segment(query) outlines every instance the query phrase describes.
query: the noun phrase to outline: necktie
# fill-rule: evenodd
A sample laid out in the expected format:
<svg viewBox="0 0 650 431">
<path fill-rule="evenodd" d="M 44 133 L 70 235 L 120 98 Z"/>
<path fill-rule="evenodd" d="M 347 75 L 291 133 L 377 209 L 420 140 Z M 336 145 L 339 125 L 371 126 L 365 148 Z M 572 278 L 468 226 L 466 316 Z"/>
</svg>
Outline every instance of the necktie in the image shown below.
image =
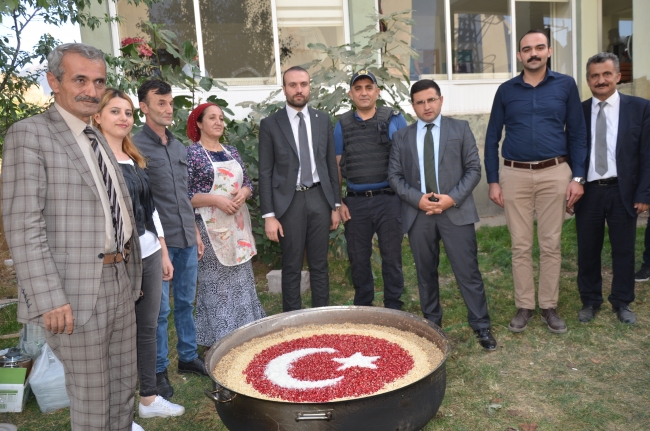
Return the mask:
<svg viewBox="0 0 650 431">
<path fill-rule="evenodd" d="M 595 145 L 595 170 L 599 175 L 603 175 L 608 171 L 607 152 L 607 128 L 606 117 L 604 112 L 604 108 L 607 103 L 608 102 L 602 101 L 597 104 L 601 107 L 596 117 Z"/>
<path fill-rule="evenodd" d="M 84 129 L 84 132 L 90 141 L 100 169 L 108 195 L 113 225 L 115 234 L 115 238 L 117 245 L 117 251 L 121 253 L 125 258 L 124 247 L 124 236 L 123 221 L 121 215 L 117 194 L 112 179 L 109 174 L 106 164 L 101 153 L 96 135 L 93 129 L 89 126 Z"/>
<path fill-rule="evenodd" d="M 433 192 L 438 193 L 436 174 L 436 171 L 433 136 L 431 130 L 435 124 L 426 124 L 427 130 L 425 134 L 424 141 L 423 156 L 426 191 L 428 193 Z"/>
<path fill-rule="evenodd" d="M 297 115 L 299 116 L 299 148 L 301 172 L 301 184 L 306 187 L 311 187 L 313 184 L 313 180 L 308 138 L 306 125 L 303 112 L 299 112 Z"/>
</svg>

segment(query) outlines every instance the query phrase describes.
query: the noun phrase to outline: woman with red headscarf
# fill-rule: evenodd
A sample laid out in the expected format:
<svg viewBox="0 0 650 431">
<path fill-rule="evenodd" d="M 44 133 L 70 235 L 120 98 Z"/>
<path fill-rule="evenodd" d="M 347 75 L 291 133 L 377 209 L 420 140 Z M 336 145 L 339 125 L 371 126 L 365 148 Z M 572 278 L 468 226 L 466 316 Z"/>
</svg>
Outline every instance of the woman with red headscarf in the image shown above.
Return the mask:
<svg viewBox="0 0 650 431">
<path fill-rule="evenodd" d="M 210 346 L 227 334 L 241 326 L 266 316 L 257 296 L 251 260 L 256 253 L 255 241 L 252 233 L 250 218 L 245 201 L 252 196 L 253 188 L 241 158 L 235 147 L 220 144 L 225 127 L 223 112 L 220 107 L 212 103 L 204 103 L 195 108 L 188 118 L 187 135 L 194 143 L 187 150 L 189 196 L 192 203 L 203 242 L 206 246 L 203 258 L 199 261 L 195 324 L 198 345 Z"/>
</svg>

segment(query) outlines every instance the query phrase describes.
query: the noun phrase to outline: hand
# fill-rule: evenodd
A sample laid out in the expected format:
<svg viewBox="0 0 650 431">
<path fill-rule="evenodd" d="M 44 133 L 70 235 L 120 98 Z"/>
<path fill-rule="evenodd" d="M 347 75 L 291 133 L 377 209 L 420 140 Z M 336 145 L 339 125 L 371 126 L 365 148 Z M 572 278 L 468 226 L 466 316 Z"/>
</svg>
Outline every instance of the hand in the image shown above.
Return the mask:
<svg viewBox="0 0 650 431">
<path fill-rule="evenodd" d="M 162 265 L 163 281 L 168 281 L 172 279 L 173 277 L 174 268 L 168 255 L 163 255 L 162 258 Z M 200 259 L 202 255 L 199 255 L 199 259 Z"/>
<path fill-rule="evenodd" d="M 339 208 L 339 214 L 342 222 L 345 223 L 352 218 L 351 217 L 348 207 L 343 203 L 342 202 Z"/>
<path fill-rule="evenodd" d="M 569 207 L 567 206 L 565 210 L 567 214 L 570 214 L 568 215 L 573 216 L 575 214 L 574 209 L 573 207 Z"/>
<path fill-rule="evenodd" d="M 238 211 L 241 204 L 237 204 L 232 200 L 227 197 L 223 196 L 213 196 L 215 200 L 215 206 L 220 210 L 229 215 L 234 215 Z"/>
<path fill-rule="evenodd" d="M 634 208 L 636 208 L 637 212 L 637 214 L 640 214 L 646 212 L 650 209 L 650 204 L 640 203 L 636 203 L 634 204 Z"/>
<path fill-rule="evenodd" d="M 282 226 L 278 220 L 274 217 L 266 217 L 265 220 L 265 232 L 270 241 L 279 242 L 278 232 L 280 237 L 284 237 Z"/>
<path fill-rule="evenodd" d="M 489 183 L 489 197 L 493 202 L 502 207 L 504 207 L 504 201 L 501 186 L 497 183 Z"/>
<path fill-rule="evenodd" d="M 331 216 L 331 224 L 330 229 L 331 231 L 335 230 L 339 227 L 341 219 L 338 210 L 333 210 Z"/>
<path fill-rule="evenodd" d="M 238 189 L 231 192 L 232 198 L 233 203 L 237 206 L 237 209 L 239 209 L 251 195 L 253 193 L 249 187 L 242 187 Z"/>
<path fill-rule="evenodd" d="M 575 181 L 571 180 L 567 188 L 566 195 L 567 204 L 567 208 L 573 209 L 574 204 L 581 198 L 584 193 L 584 187 Z"/>
<path fill-rule="evenodd" d="M 59 307 L 43 314 L 43 318 L 45 326 L 45 329 L 55 334 L 59 334 L 65 331 L 68 335 L 72 334 L 74 327 L 74 318 L 70 304 L 66 304 L 66 305 Z"/>
<path fill-rule="evenodd" d="M 429 197 L 435 196 L 434 195 L 434 193 L 429 193 L 422 195 L 422 196 L 418 205 L 418 208 L 423 211 L 428 215 L 433 214 L 434 208 L 435 210 L 434 203 L 434 202 L 429 201 Z"/>
<path fill-rule="evenodd" d="M 433 193 L 433 197 L 438 198 L 438 202 L 432 202 L 432 206 L 433 210 L 431 212 L 427 212 L 427 215 L 440 214 L 447 209 L 455 205 L 455 201 L 449 196 L 444 194 L 437 194 Z"/>
<path fill-rule="evenodd" d="M 197 226 L 196 230 L 197 248 L 197 254 L 198 260 L 201 260 L 204 254 L 205 247 L 201 237 L 200 232 Z"/>
</svg>

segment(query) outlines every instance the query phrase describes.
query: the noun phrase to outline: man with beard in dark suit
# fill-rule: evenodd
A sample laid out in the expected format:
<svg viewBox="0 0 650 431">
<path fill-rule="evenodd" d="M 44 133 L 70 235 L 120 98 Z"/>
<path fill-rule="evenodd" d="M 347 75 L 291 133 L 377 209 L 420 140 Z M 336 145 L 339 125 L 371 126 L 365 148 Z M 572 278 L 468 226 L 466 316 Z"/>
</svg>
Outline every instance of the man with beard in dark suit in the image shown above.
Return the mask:
<svg viewBox="0 0 650 431">
<path fill-rule="evenodd" d="M 328 306 L 329 302 L 329 283 L 327 258 L 329 242 L 329 231 L 337 228 L 340 222 L 338 211 L 340 204 L 340 194 L 332 125 L 327 113 L 307 107 L 310 93 L 310 77 L 307 71 L 295 65 L 283 74 L 283 91 L 286 97 L 286 107 L 261 121 L 259 135 L 259 183 L 261 210 L 265 221 L 265 232 L 269 239 L 280 243 L 282 250 L 282 282 L 283 312 L 301 309 L 300 285 L 303 256 L 306 251 L 309 266 L 312 297 L 312 307 Z"/>
</svg>

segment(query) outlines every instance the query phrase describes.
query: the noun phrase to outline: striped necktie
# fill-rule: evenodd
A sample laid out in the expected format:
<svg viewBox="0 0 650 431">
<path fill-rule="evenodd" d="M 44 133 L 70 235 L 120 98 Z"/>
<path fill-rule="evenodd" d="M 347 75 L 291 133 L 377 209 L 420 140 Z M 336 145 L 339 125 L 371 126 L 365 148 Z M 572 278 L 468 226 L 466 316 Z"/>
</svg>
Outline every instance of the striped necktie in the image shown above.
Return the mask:
<svg viewBox="0 0 650 431">
<path fill-rule="evenodd" d="M 109 172 L 99 147 L 99 143 L 96 135 L 93 129 L 89 126 L 84 129 L 84 132 L 89 139 L 98 163 L 108 195 L 110 205 L 111 213 L 117 246 L 117 251 L 121 253 L 124 258 L 126 258 L 124 248 L 124 227 L 116 190 L 112 179 L 109 174 Z"/>
</svg>

